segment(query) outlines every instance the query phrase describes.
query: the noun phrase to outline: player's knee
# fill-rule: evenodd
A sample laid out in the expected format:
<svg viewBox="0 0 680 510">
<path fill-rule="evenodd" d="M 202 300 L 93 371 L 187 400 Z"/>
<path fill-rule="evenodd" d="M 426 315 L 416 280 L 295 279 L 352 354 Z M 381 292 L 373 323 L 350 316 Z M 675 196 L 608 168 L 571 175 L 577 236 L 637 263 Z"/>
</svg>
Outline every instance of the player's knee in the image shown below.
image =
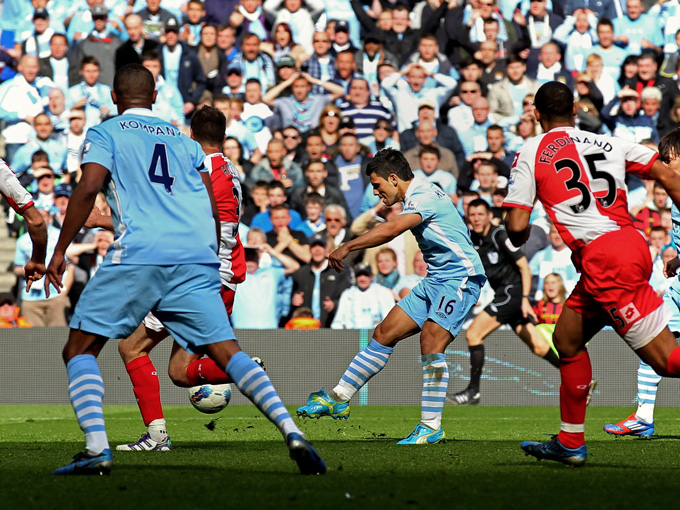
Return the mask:
<svg viewBox="0 0 680 510">
<path fill-rule="evenodd" d="M 372 338 L 378 342 L 383 343 L 385 339 L 384 329 L 382 324 L 381 322 L 374 330 Z"/>
<path fill-rule="evenodd" d="M 174 385 L 181 387 L 190 387 L 191 385 L 188 379 L 186 371 L 186 366 L 180 365 L 176 365 L 170 364 L 168 368 L 168 374 L 170 378 Z"/>
<path fill-rule="evenodd" d="M 474 346 L 481 345 L 483 342 L 483 338 L 473 332 L 469 330 L 467 330 L 465 336 L 468 345 L 470 346 Z"/>
</svg>

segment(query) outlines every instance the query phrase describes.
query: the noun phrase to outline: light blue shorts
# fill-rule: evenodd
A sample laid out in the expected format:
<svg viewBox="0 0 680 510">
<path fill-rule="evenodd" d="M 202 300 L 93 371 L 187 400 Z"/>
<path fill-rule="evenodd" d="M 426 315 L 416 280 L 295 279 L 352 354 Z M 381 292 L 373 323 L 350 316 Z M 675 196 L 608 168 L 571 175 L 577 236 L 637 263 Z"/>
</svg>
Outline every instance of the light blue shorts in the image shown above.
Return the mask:
<svg viewBox="0 0 680 510">
<path fill-rule="evenodd" d="M 138 327 L 148 312 L 152 311 L 167 329 L 180 346 L 191 353 L 201 352 L 201 346 L 235 338 L 220 294 L 221 282 L 217 266 L 190 264 L 167 266 L 109 264 L 105 262 L 88 283 L 81 296 L 70 323 L 71 328 L 115 339 L 126 338 Z"/>
<path fill-rule="evenodd" d="M 453 337 L 457 335 L 470 311 L 477 304 L 483 286 L 487 277 L 479 275 L 461 279 L 440 280 L 429 276 L 424 279 L 403 299 L 397 303 L 418 325 L 422 329 L 426 320 L 430 319 L 451 333 Z"/>
<path fill-rule="evenodd" d="M 666 302 L 672 311 L 672 316 L 668 324 L 670 331 L 675 333 L 680 331 L 680 281 L 676 278 L 663 296 L 664 301 Z"/>
</svg>

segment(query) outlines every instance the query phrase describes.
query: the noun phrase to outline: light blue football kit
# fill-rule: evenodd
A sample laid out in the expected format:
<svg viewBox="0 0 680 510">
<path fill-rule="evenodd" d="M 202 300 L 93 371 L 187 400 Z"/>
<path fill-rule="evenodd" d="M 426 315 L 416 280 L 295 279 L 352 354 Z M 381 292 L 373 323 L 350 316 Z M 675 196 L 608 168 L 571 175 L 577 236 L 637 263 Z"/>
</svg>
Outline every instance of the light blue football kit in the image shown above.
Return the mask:
<svg viewBox="0 0 680 510">
<path fill-rule="evenodd" d="M 426 321 L 430 320 L 447 330 L 455 338 L 468 314 L 477 302 L 486 278 L 482 263 L 470 239 L 469 232 L 448 195 L 436 185 L 417 177 L 412 179 L 406 191 L 402 214 L 420 214 L 422 222 L 411 229 L 428 266 L 427 276 L 397 305 L 422 329 Z M 354 357 L 337 386 L 327 395 L 324 390 L 310 395 L 307 405 L 298 409 L 298 416 L 318 417 L 324 415 L 340 418 L 349 416 L 348 401 L 374 376 L 384 368 L 394 349 L 373 340 Z M 421 400 L 421 420 L 412 433 L 397 443 L 402 445 L 437 443 L 446 441 L 441 423 L 449 376 L 445 352 L 421 354 L 423 381 Z"/>
<path fill-rule="evenodd" d="M 144 109 L 129 109 L 122 115 L 88 130 L 84 147 L 83 164 L 97 163 L 109 169 L 110 177 L 105 186 L 106 199 L 112 210 L 115 238 L 99 270 L 87 287 L 70 323 L 71 327 L 113 338 L 126 338 L 136 329 L 148 311 L 153 311 L 182 347 L 192 352 L 191 346 L 234 338 L 219 293 L 220 284 L 218 271 L 217 244 L 209 197 L 199 172 L 205 172 L 203 151 L 198 143 L 181 134 L 178 129 Z M 202 324 L 204 335 L 195 335 L 196 323 Z M 177 297 L 183 301 L 183 307 L 177 307 Z M 194 274 L 193 278 L 187 280 L 187 273 Z"/>
<path fill-rule="evenodd" d="M 207 170 L 204 165 L 205 155 L 200 145 L 146 109 L 132 108 L 88 131 L 84 147 L 83 164 L 96 163 L 110 171 L 103 188 L 112 211 L 115 239 L 98 271 L 86 286 L 70 324 L 71 328 L 107 338 L 121 338 L 130 336 L 150 310 L 160 320 L 180 346 L 193 353 L 192 348 L 235 338 L 220 293 L 221 284 L 215 225 L 210 198 L 201 176 Z M 80 354 L 68 360 L 69 397 L 86 440 L 86 451 L 77 455 L 71 463 L 56 470 L 54 474 L 106 474 L 111 470 L 112 462 L 102 408 L 104 384 L 94 355 Z M 225 369 L 239 389 L 282 432 L 293 459 L 297 462 L 302 474 L 323 474 L 327 467 L 293 421 L 263 369 L 244 352 L 240 351 L 231 356 Z"/>
<path fill-rule="evenodd" d="M 422 223 L 412 229 L 428 267 L 428 274 L 398 305 L 422 328 L 426 320 L 430 319 L 449 331 L 454 336 L 458 333 L 471 308 L 475 305 L 486 279 L 482 263 L 471 241 L 467 227 L 453 205 L 449 196 L 437 186 L 419 178 L 414 178 L 407 190 L 402 215 L 417 213 L 422 217 Z"/>
</svg>

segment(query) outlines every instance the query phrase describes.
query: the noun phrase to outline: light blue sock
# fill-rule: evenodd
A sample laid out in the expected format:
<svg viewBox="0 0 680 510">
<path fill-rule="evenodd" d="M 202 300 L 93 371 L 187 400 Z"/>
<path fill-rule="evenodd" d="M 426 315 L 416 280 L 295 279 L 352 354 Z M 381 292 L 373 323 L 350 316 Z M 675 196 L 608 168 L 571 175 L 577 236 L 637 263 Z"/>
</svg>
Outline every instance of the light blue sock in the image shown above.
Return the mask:
<svg viewBox="0 0 680 510">
<path fill-rule="evenodd" d="M 244 352 L 240 351 L 231 357 L 225 371 L 234 381 L 239 390 L 258 407 L 261 412 L 281 430 L 285 439 L 292 431 L 304 436 L 290 416 L 265 371 Z"/>
<path fill-rule="evenodd" d="M 393 347 L 387 347 L 372 339 L 365 349 L 357 354 L 352 361 L 336 387 L 335 387 L 329 395 L 337 401 L 347 401 L 376 374 L 383 369 L 393 351 Z"/>
<path fill-rule="evenodd" d="M 104 395 L 104 386 L 100 371 L 95 357 L 91 355 L 78 355 L 71 359 L 66 365 L 69 383 L 69 397 L 79 424 L 85 435 L 87 453 L 98 454 L 109 447 L 102 407 L 102 403 Z"/>
<path fill-rule="evenodd" d="M 439 429 L 441 425 L 444 403 L 449 380 L 448 367 L 444 353 L 433 353 L 429 354 L 421 355 L 421 360 L 423 372 L 423 385 L 421 401 L 421 423 L 435 430 Z"/>
<path fill-rule="evenodd" d="M 638 408 L 635 414 L 638 419 L 647 423 L 652 423 L 654 420 L 654 409 L 659 382 L 663 378 L 657 374 L 652 367 L 641 360 L 639 366 L 637 374 L 638 402 Z"/>
</svg>

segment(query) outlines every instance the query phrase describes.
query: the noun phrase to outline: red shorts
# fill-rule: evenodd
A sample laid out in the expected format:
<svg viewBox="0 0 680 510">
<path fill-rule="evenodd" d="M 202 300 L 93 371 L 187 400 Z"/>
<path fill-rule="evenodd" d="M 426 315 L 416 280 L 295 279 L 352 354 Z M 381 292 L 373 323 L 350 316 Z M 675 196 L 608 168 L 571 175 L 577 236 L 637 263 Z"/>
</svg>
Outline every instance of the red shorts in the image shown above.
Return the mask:
<svg viewBox="0 0 680 510">
<path fill-rule="evenodd" d="M 220 290 L 220 294 L 226 310 L 230 317 L 233 309 L 234 298 L 235 296 L 235 290 L 226 286 L 223 283 Z"/>
<path fill-rule="evenodd" d="M 588 244 L 581 252 L 581 278 L 565 304 L 586 318 L 591 318 L 605 311 L 609 317 L 611 324 L 620 336 L 625 337 L 631 327 L 640 320 L 650 315 L 662 306 L 663 301 L 655 292 L 649 283 L 652 270 L 652 262 L 649 248 L 643 237 L 633 227 L 627 227 L 620 230 L 605 234 Z"/>
</svg>

